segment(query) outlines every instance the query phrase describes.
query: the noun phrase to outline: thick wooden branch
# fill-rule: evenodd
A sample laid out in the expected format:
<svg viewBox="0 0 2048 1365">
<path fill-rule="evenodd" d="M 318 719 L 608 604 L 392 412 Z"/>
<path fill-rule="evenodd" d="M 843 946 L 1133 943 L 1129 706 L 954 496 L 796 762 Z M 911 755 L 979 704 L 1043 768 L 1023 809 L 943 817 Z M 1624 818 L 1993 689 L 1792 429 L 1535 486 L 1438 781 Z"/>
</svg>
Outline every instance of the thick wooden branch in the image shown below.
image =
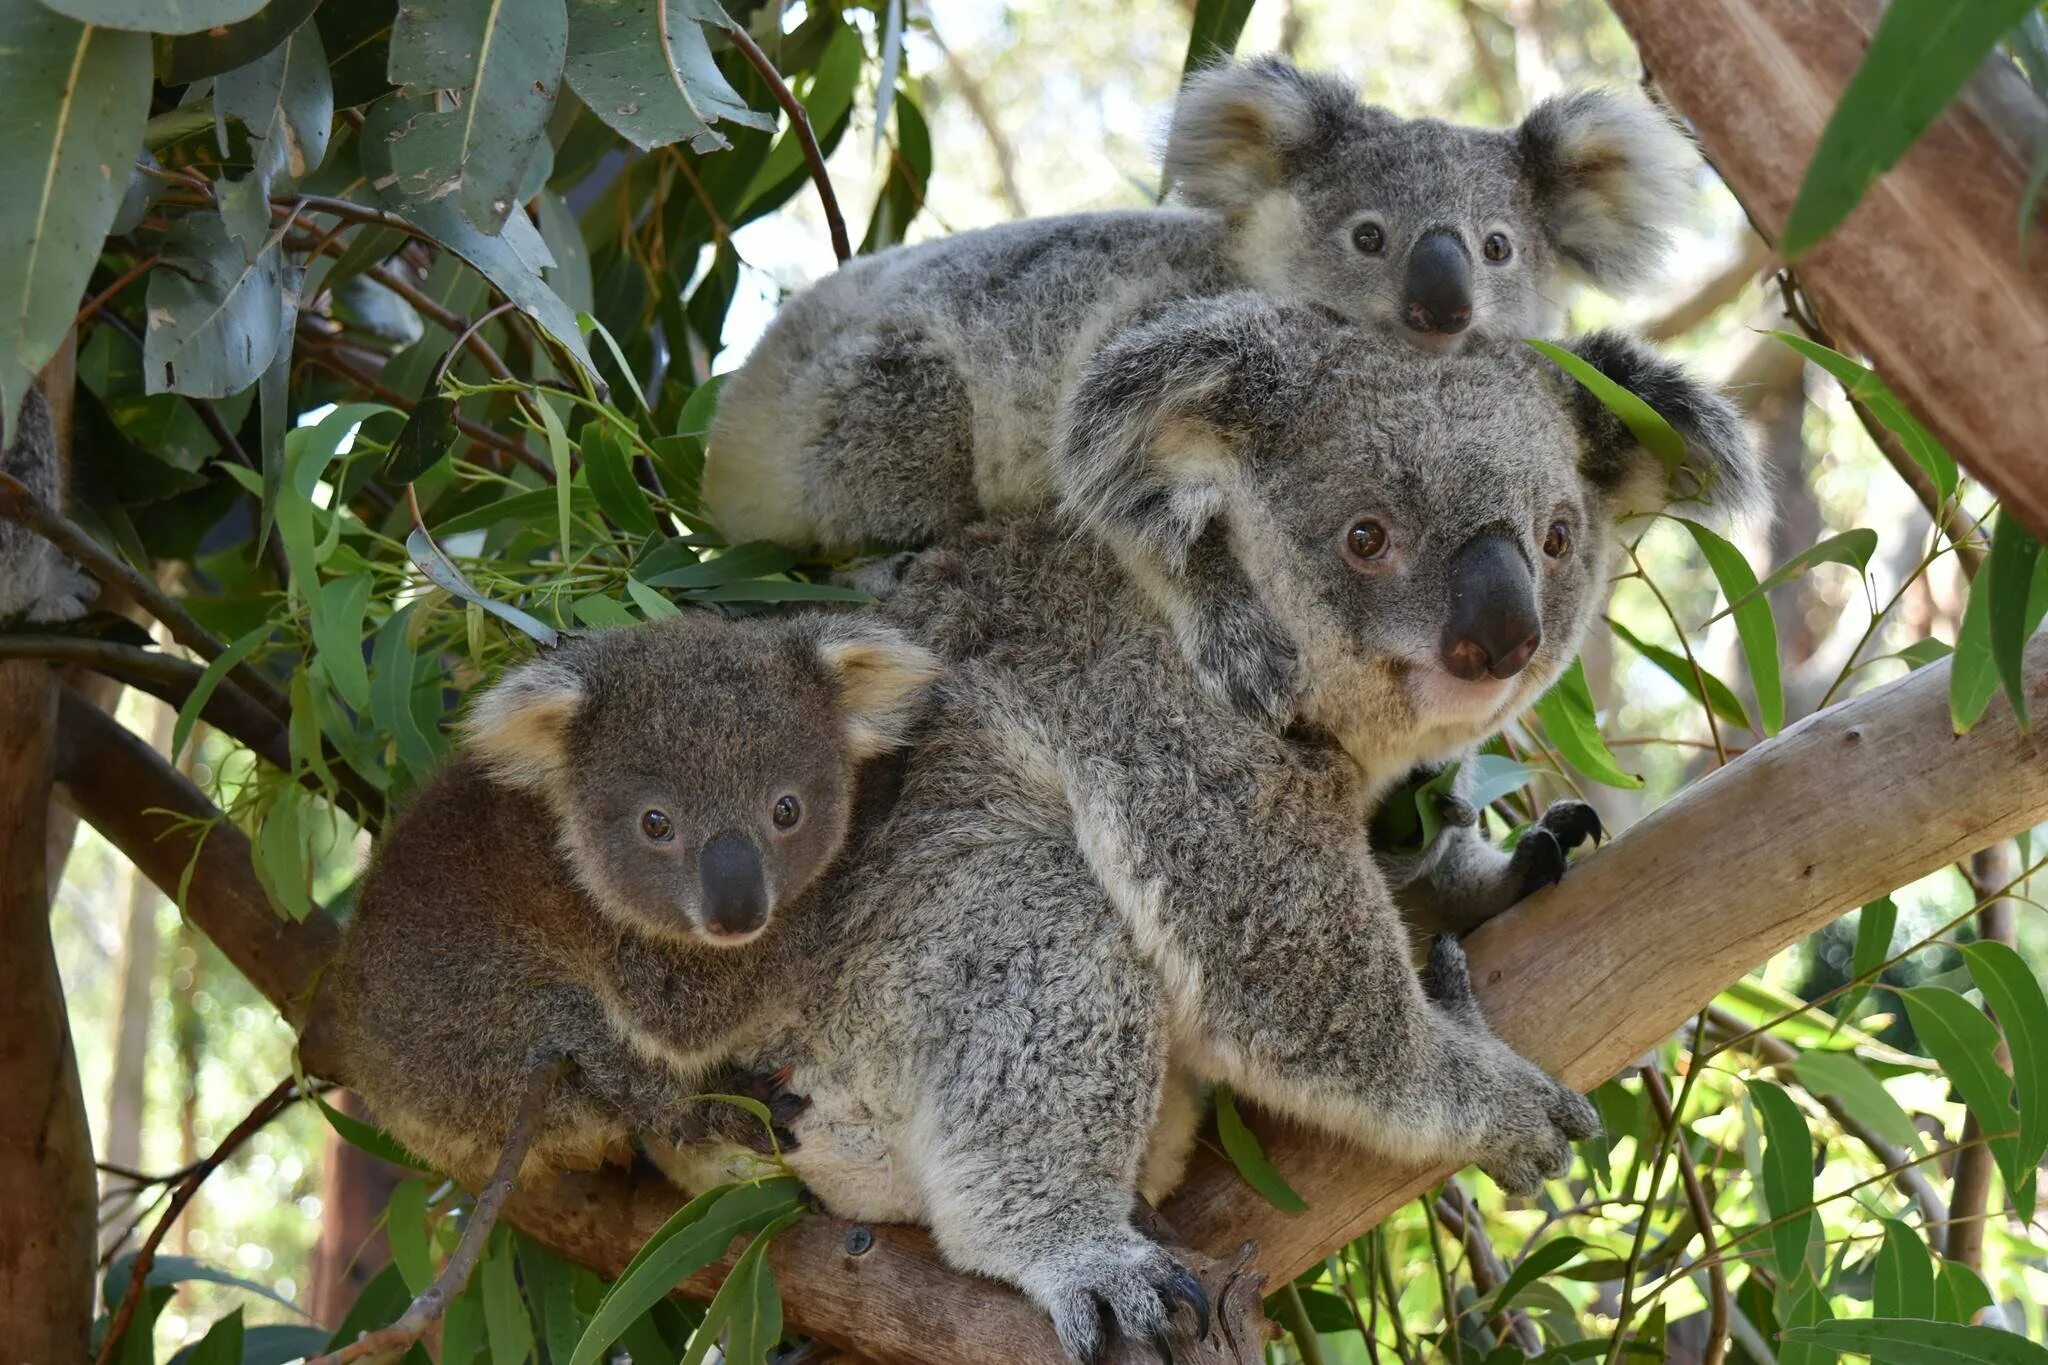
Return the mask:
<svg viewBox="0 0 2048 1365">
<path fill-rule="evenodd" d="M 1959 460 L 1998 493 L 2038 536 L 2048 539 L 2048 386 L 2040 383 L 2048 347 L 2048 230 L 2036 222 L 2032 252 L 2022 259 L 2019 210 L 2034 150 L 2048 132 L 2048 120 L 2016 70 L 1993 61 L 1895 169 L 1880 179 L 1836 231 L 1797 264 L 1800 280 L 1820 305 L 1827 324 L 1863 353 Z M 1659 87 L 1696 130 L 1710 157 L 1765 239 L 1776 243 L 1824 127 L 1868 43 L 1881 6 L 1866 0 L 1613 0 Z"/>
<path fill-rule="evenodd" d="M 1857 905 L 2048 817 L 2048 738 L 2022 736 L 2002 700 L 1969 736 L 1953 736 L 1947 711 L 1948 666 L 1940 663 L 1807 719 L 1690 788 L 1574 869 L 1566 881 L 1477 932 L 1467 942 L 1483 1004 L 1505 1038 L 1571 1083 L 1586 1088 L 1620 1071 L 1748 969 Z M 1013 1292 L 942 1267 L 924 1233 L 908 1228 L 863 1228 L 818 1215 L 789 1228 L 770 1253 L 792 1327 L 874 1359 L 909 1362 L 1014 1361 L 1056 1365 L 1063 1361 L 1041 1312 Z M 1311 1206 L 1292 1218 L 1266 1205 L 1220 1160 L 1202 1159 L 1164 1214 L 1187 1242 L 1226 1263 L 1246 1238 L 1260 1242 L 1259 1268 L 1278 1284 L 1358 1235 L 1449 1172 L 1400 1165 L 1299 1130 L 1261 1122 L 1266 1151 Z M 681 1202 L 652 1172 L 562 1173 L 520 1188 L 506 1217 L 557 1250 L 610 1276 Z M 193 883 L 190 913 L 273 1000 L 292 1001 L 332 945 L 330 921 L 287 927 L 270 918 L 236 833 L 223 828 Z M 107 733 L 112 721 L 65 706 L 58 771 L 88 819 L 115 823 L 114 841 L 135 857 L 154 834 L 130 813 L 134 805 L 175 804 L 179 779 L 146 747 Z M 2033 640 L 2027 656 L 2027 690 L 2038 713 L 2048 713 L 2048 634 Z M 160 856 L 141 866 L 161 885 L 176 886 L 177 866 Z M 684 1287 L 701 1298 L 722 1276 L 715 1267 Z M 100 781 L 78 788 L 84 764 L 102 767 Z"/>
</svg>

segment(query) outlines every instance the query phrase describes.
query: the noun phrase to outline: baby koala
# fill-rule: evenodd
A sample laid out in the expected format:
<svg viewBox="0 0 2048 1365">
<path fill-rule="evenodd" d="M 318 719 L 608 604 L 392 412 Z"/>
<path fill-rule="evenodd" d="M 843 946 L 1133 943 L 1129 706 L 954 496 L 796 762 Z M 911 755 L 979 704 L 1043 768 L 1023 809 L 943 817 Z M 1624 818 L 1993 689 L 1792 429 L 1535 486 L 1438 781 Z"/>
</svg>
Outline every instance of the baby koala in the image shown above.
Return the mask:
<svg viewBox="0 0 2048 1365">
<path fill-rule="evenodd" d="M 877 821 L 879 757 L 902 744 L 938 660 L 890 628 L 844 613 L 730 621 L 695 610 L 673 620 L 570 637 L 556 650 L 511 668 L 470 706 L 460 752 L 417 796 L 376 847 L 331 977 L 347 1081 L 398 1139 L 441 1169 L 473 1183 L 491 1170 L 531 1076 L 552 1062 L 566 1062 L 537 1123 L 529 1163 L 587 1165 L 641 1137 L 684 1144 L 716 1132 L 765 1148 L 763 1126 L 734 1106 L 688 1101 L 693 1095 L 765 1088 L 719 1067 L 732 1045 L 785 1001 L 783 988 L 828 932 L 813 907 L 841 854 Z"/>
</svg>

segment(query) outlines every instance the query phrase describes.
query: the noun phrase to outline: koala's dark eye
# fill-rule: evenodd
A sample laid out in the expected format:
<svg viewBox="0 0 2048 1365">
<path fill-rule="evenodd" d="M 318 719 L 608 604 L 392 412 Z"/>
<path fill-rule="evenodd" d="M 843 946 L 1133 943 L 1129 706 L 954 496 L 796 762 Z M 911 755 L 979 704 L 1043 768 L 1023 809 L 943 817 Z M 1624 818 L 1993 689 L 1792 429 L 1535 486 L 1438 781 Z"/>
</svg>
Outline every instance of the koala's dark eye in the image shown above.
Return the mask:
<svg viewBox="0 0 2048 1365">
<path fill-rule="evenodd" d="M 1543 543 L 1543 552 L 1552 559 L 1561 559 L 1567 555 L 1571 547 L 1571 530 L 1563 520 L 1551 523 Z"/>
<path fill-rule="evenodd" d="M 1386 244 L 1385 232 L 1378 223 L 1367 221 L 1354 228 L 1353 237 L 1354 245 L 1362 252 L 1368 254 L 1379 254 L 1384 251 Z"/>
<path fill-rule="evenodd" d="M 1389 535 L 1383 524 L 1373 519 L 1362 519 L 1353 525 L 1346 534 L 1345 545 L 1348 552 L 1356 560 L 1368 562 L 1382 558 L 1388 549 Z"/>
<path fill-rule="evenodd" d="M 1483 242 L 1483 253 L 1486 260 L 1497 263 L 1506 261 L 1512 254 L 1511 245 L 1505 235 L 1497 231 L 1488 235 Z"/>
<path fill-rule="evenodd" d="M 784 794 L 776 799 L 772 807 L 771 818 L 776 829 L 786 831 L 793 829 L 802 817 L 802 805 L 794 795 Z"/>
<path fill-rule="evenodd" d="M 644 812 L 640 819 L 640 828 L 644 836 L 653 842 L 668 842 L 674 837 L 674 831 L 672 821 L 663 811 L 651 809 Z"/>
</svg>

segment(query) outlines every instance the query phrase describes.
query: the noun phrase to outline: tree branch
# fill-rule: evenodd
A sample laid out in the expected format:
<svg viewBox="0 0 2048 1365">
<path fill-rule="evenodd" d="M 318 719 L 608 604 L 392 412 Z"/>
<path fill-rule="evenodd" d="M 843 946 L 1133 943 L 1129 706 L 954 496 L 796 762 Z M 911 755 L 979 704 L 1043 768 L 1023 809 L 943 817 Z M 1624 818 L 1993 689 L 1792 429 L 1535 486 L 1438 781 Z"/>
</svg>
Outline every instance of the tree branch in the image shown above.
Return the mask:
<svg viewBox="0 0 2048 1365">
<path fill-rule="evenodd" d="M 2034 151 L 2048 131 L 2048 117 L 2011 64 L 1993 60 L 1893 170 L 1878 180 L 1834 232 L 1798 262 L 1799 275 L 1835 328 L 1859 350 L 1956 457 L 1992 488 L 2037 537 L 2048 538 L 2048 449 L 2038 437 L 2048 426 L 2048 386 L 2040 382 L 2043 337 L 2048 337 L 2048 251 L 2023 256 L 2018 216 Z M 1613 6 L 1667 97 L 1696 130 L 1714 164 L 1765 239 L 1777 242 L 1828 117 L 1865 52 L 1880 7 L 1860 0 L 1704 0 L 1692 4 L 1615 0 Z"/>
<path fill-rule="evenodd" d="M 823 210 L 837 261 L 843 265 L 853 254 L 844 220 L 807 110 L 793 95 L 779 72 L 743 25 L 731 22 L 723 29 L 735 46 L 758 73 L 790 120 L 791 130 L 797 138 Z"/>
</svg>

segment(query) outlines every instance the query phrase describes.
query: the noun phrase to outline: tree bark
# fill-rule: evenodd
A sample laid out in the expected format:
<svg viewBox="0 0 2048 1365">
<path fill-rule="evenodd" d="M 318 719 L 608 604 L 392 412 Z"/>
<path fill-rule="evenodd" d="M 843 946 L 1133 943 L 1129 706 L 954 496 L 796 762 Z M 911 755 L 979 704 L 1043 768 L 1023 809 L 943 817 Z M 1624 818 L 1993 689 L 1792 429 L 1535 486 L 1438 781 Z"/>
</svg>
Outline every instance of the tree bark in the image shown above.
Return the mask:
<svg viewBox="0 0 2048 1365">
<path fill-rule="evenodd" d="M 1880 179 L 1836 230 L 1797 264 L 1800 278 L 1830 327 L 1861 352 L 1960 461 L 1993 489 L 2038 537 L 2048 538 L 2048 399 L 2039 361 L 2048 353 L 2048 249 L 2022 257 L 2018 214 L 2032 158 L 2048 122 L 2017 71 L 1993 61 L 1897 167 Z M 1864 52 L 1880 11 L 1874 0 L 1614 0 L 1614 7 L 1666 97 L 1692 124 L 1715 165 L 1763 237 L 1776 244 L 1827 120 Z"/>
<path fill-rule="evenodd" d="M 1570 1083 L 1585 1089 L 1620 1071 L 1742 973 L 1851 908 L 2048 817 L 2048 736 L 2022 736 L 2002 700 L 1968 736 L 1953 735 L 1947 709 L 1948 667 L 1942 662 L 1808 718 L 1686 790 L 1573 870 L 1570 877 L 1480 930 L 1467 941 L 1476 983 L 1490 1019 L 1506 1039 Z M 769 1254 L 794 1328 L 890 1362 L 1063 1361 L 1042 1313 L 1012 1291 L 945 1269 L 922 1231 L 882 1226 L 863 1239 L 844 1221 L 813 1215 L 784 1232 Z M 1449 1172 L 1389 1162 L 1314 1134 L 1258 1120 L 1267 1153 L 1311 1207 L 1292 1218 L 1263 1203 L 1219 1158 L 1205 1154 L 1163 1214 L 1189 1244 L 1225 1262 L 1247 1238 L 1261 1243 L 1258 1268 L 1279 1284 L 1363 1232 Z M 154 754 L 96 711 L 66 703 L 58 772 L 84 816 L 163 884 L 174 886 L 185 854 L 153 843 L 161 820 L 134 815 L 141 806 L 187 809 L 204 799 Z M 264 901 L 238 830 L 216 828 L 188 897 L 187 912 L 274 1002 L 293 1003 L 333 943 L 334 925 L 321 914 L 300 925 L 280 925 Z M 559 1173 L 521 1187 L 506 1216 L 559 1252 L 612 1276 L 679 1204 L 678 1194 L 651 1172 Z M 2031 704 L 2048 708 L 2048 634 L 2029 644 L 2026 677 Z M 309 1067 L 334 1075 L 316 1020 L 304 1037 Z M 683 1292 L 702 1298 L 724 1274 L 720 1267 L 691 1280 Z"/>
</svg>

